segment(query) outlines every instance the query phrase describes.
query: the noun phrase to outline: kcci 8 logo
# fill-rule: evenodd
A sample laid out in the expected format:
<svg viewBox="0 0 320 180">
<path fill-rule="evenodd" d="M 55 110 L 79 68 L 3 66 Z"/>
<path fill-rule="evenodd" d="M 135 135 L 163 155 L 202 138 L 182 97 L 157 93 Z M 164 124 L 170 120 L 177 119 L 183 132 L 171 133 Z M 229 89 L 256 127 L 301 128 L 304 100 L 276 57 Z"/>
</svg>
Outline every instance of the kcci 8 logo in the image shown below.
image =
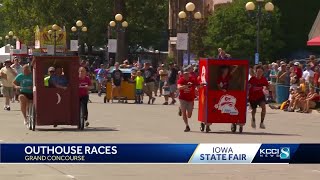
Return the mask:
<svg viewBox="0 0 320 180">
<path fill-rule="evenodd" d="M 261 149 L 260 150 L 260 157 L 277 157 L 281 159 L 290 159 L 290 148 L 288 147 L 282 147 L 278 149 L 277 148 Z"/>
</svg>

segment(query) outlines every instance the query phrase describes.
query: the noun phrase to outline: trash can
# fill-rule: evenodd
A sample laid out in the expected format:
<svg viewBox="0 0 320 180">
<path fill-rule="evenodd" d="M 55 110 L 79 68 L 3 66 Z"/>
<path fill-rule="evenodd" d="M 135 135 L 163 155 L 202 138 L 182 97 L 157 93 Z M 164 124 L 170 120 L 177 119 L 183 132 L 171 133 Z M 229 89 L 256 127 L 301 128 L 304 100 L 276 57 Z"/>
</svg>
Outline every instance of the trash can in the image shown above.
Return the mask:
<svg viewBox="0 0 320 180">
<path fill-rule="evenodd" d="M 289 94 L 289 86 L 286 86 L 282 84 L 278 84 L 280 85 L 276 85 L 276 102 L 278 103 L 282 103 L 287 100 L 288 100 Z"/>
</svg>

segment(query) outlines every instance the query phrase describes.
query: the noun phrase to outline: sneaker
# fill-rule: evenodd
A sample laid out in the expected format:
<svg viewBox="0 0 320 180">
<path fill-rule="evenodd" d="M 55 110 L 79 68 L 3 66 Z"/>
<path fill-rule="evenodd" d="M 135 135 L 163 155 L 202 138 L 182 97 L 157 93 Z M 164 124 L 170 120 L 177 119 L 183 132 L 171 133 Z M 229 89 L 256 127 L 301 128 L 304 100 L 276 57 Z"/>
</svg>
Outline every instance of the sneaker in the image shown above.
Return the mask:
<svg viewBox="0 0 320 180">
<path fill-rule="evenodd" d="M 176 102 L 176 100 L 173 100 L 170 104 L 170 105 L 174 105 Z"/>
<path fill-rule="evenodd" d="M 206 133 L 210 132 L 211 130 L 209 125 L 207 125 L 206 128 Z"/>
<path fill-rule="evenodd" d="M 56 126 L 58 125 L 53 125 L 54 128 L 58 127 Z"/>
<path fill-rule="evenodd" d="M 168 102 L 164 102 L 166 103 L 163 103 L 163 105 L 168 105 Z"/>
<path fill-rule="evenodd" d="M 148 104 L 150 104 L 150 100 L 149 99 Z"/>
<path fill-rule="evenodd" d="M 143 101 L 140 101 L 140 104 L 143 104 Z"/>
<path fill-rule="evenodd" d="M 28 124 L 28 120 L 26 118 L 24 121 L 24 125 L 27 126 Z"/>
<path fill-rule="evenodd" d="M 154 104 L 154 103 L 156 99 L 157 98 L 152 98 L 152 104 Z"/>
<path fill-rule="evenodd" d="M 203 132 L 205 128 L 205 124 L 203 123 L 201 123 L 200 126 L 200 131 Z"/>
<path fill-rule="evenodd" d="M 185 132 L 189 132 L 190 131 L 190 127 L 188 126 L 187 125 L 184 131 Z"/>
<path fill-rule="evenodd" d="M 182 112 L 180 108 L 179 107 L 178 115 L 181 116 L 182 116 Z"/>
<path fill-rule="evenodd" d="M 5 110 L 10 111 L 11 110 L 10 106 L 7 106 Z"/>
<path fill-rule="evenodd" d="M 260 123 L 260 128 L 262 129 L 266 129 L 266 128 L 263 122 Z"/>
<path fill-rule="evenodd" d="M 256 128 L 256 124 L 255 121 L 252 120 L 251 122 L 251 126 L 252 128 Z"/>
<path fill-rule="evenodd" d="M 85 125 L 87 128 L 89 126 L 89 122 L 87 121 Z"/>
</svg>

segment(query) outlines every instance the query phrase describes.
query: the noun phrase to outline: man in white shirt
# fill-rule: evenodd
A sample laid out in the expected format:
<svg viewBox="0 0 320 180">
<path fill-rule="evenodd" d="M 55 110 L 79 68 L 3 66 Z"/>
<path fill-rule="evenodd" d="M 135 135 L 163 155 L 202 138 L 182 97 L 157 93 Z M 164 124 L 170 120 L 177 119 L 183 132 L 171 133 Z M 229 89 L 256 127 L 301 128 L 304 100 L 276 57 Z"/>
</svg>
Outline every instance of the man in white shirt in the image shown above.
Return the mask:
<svg viewBox="0 0 320 180">
<path fill-rule="evenodd" d="M 311 81 L 312 81 L 311 77 L 312 79 L 314 76 L 314 71 L 311 70 L 311 65 L 309 64 L 307 64 L 306 69 L 303 73 L 302 78 L 306 80 L 305 81 L 308 85 L 310 81 L 311 78 Z"/>
<path fill-rule="evenodd" d="M 12 68 L 11 67 L 11 61 L 12 60 L 8 59 L 4 62 L 5 66 L 0 71 L 0 76 L 2 81 L 3 87 L 3 94 L 5 98 L 5 103 L 4 110 L 6 110 L 10 111 L 10 98 L 11 100 L 14 96 L 13 86 L 13 82 L 17 74 L 15 70 Z"/>
<path fill-rule="evenodd" d="M 19 59 L 16 57 L 14 57 L 14 62 L 11 66 L 12 70 L 13 68 L 17 74 L 17 75 L 22 73 L 23 72 L 22 68 L 23 69 L 21 65 L 20 64 Z M 15 96 L 12 100 L 12 102 L 19 101 L 18 98 L 18 97 L 20 93 L 18 89 L 14 89 L 15 93 Z"/>
</svg>

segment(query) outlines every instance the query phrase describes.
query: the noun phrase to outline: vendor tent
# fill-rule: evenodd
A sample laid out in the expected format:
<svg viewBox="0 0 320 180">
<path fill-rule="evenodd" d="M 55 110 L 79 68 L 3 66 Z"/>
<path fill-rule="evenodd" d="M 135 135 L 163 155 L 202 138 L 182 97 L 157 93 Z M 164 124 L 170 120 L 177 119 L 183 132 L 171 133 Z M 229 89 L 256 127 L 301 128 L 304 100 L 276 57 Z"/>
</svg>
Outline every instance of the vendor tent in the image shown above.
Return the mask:
<svg viewBox="0 0 320 180">
<path fill-rule="evenodd" d="M 10 53 L 6 53 L 6 46 L 2 46 L 4 47 L 0 48 L 0 63 L 4 62 L 6 59 L 10 59 Z"/>
<path fill-rule="evenodd" d="M 307 45 L 310 46 L 320 46 L 320 36 L 316 37 L 308 41 L 307 40 Z"/>
</svg>

